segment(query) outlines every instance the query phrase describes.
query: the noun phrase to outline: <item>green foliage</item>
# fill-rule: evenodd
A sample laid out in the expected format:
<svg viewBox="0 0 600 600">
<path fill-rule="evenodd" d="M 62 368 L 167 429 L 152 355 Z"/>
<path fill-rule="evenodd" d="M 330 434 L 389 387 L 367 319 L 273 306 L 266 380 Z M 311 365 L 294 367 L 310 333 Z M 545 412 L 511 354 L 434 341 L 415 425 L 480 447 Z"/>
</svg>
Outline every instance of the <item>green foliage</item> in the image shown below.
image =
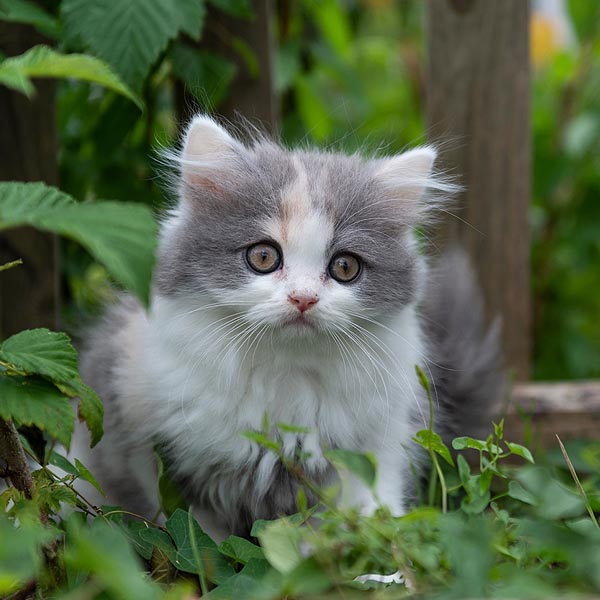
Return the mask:
<svg viewBox="0 0 600 600">
<path fill-rule="evenodd" d="M 78 54 L 61 54 L 46 46 L 35 46 L 25 53 L 14 58 L 7 59 L 0 63 L 0 83 L 30 96 L 34 93 L 34 88 L 31 78 L 72 78 L 99 84 L 124 96 L 141 106 L 141 101 L 104 62 L 94 57 Z"/>
<path fill-rule="evenodd" d="M 0 183 L 0 230 L 26 224 L 64 235 L 79 242 L 98 260 L 103 263 L 118 281 L 137 294 L 144 302 L 148 301 L 150 279 L 154 262 L 156 224 L 149 209 L 143 206 L 121 202 L 99 201 L 92 203 L 78 203 L 65 193 L 41 183 L 11 183 Z"/>
<path fill-rule="evenodd" d="M 35 425 L 68 447 L 74 428 L 74 415 L 69 398 L 79 396 L 80 417 L 85 420 L 92 435 L 92 445 L 96 444 L 103 435 L 102 425 L 103 407 L 97 395 L 81 381 L 77 367 L 77 354 L 66 334 L 53 332 L 43 329 L 21 331 L 0 344 L 0 417 L 13 420 L 20 425 Z"/>
<path fill-rule="evenodd" d="M 61 13 L 64 20 L 67 36 L 72 39 L 80 39 L 86 49 L 111 64 L 114 68 L 133 89 L 139 92 L 150 69 L 171 40 L 182 30 L 199 38 L 204 16 L 204 3 L 197 0 L 122 0 L 103 0 L 94 3 L 93 10 L 86 0 L 64 0 L 61 4 Z"/>
</svg>

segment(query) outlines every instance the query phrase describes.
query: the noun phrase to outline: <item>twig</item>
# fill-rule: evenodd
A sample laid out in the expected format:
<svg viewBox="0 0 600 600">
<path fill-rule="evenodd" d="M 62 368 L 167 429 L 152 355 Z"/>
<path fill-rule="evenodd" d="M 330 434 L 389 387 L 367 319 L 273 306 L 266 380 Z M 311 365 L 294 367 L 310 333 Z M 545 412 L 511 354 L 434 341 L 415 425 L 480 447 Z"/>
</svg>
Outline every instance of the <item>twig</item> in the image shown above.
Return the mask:
<svg viewBox="0 0 600 600">
<path fill-rule="evenodd" d="M 16 429 L 12 421 L 0 419 L 0 477 L 9 478 L 13 486 L 20 491 L 24 493 L 27 498 L 31 499 L 32 495 L 32 475 Z"/>
<path fill-rule="evenodd" d="M 22 265 L 23 263 L 22 259 L 18 259 L 13 261 L 0 265 L 0 272 L 4 271 L 19 265 Z"/>
<path fill-rule="evenodd" d="M 572 477 L 577 487 L 580 494 L 584 500 L 586 507 L 592 521 L 596 526 L 600 528 L 600 525 L 597 520 L 593 510 L 590 504 L 585 491 L 579 479 L 574 467 L 562 442 L 558 434 L 555 434 L 566 462 Z"/>
</svg>

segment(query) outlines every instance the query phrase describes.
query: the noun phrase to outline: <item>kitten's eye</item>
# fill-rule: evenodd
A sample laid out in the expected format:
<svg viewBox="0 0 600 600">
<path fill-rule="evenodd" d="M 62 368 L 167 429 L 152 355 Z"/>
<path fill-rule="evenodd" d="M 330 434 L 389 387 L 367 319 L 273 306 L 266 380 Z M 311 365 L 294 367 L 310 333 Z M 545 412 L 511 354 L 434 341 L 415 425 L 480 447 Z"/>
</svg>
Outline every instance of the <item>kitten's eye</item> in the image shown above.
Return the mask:
<svg viewBox="0 0 600 600">
<path fill-rule="evenodd" d="M 253 245 L 248 248 L 246 252 L 246 259 L 249 266 L 258 273 L 263 274 L 270 273 L 278 269 L 281 264 L 281 255 L 279 250 L 274 246 L 265 242 L 261 242 Z"/>
<path fill-rule="evenodd" d="M 361 264 L 358 258 L 351 254 L 337 254 L 331 261 L 328 268 L 330 276 L 334 279 L 342 283 L 348 283 L 357 278 L 361 270 Z"/>
</svg>

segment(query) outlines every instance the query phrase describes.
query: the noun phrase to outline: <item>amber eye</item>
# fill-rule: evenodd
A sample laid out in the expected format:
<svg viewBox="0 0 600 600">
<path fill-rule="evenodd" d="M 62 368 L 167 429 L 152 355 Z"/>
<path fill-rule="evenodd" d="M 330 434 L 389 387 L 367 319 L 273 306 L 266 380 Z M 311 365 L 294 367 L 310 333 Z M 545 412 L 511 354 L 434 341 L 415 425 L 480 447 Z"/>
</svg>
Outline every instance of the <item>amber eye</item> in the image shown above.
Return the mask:
<svg viewBox="0 0 600 600">
<path fill-rule="evenodd" d="M 332 278 L 342 283 L 349 283 L 358 277 L 361 269 L 361 264 L 358 258 L 351 254 L 343 254 L 343 253 L 335 256 L 331 261 L 328 268 L 330 274 Z"/>
<path fill-rule="evenodd" d="M 262 242 L 253 245 L 248 248 L 246 252 L 246 259 L 249 266 L 258 273 L 263 274 L 270 273 L 278 269 L 281 264 L 281 255 L 279 250 L 274 246 L 266 242 Z"/>
</svg>

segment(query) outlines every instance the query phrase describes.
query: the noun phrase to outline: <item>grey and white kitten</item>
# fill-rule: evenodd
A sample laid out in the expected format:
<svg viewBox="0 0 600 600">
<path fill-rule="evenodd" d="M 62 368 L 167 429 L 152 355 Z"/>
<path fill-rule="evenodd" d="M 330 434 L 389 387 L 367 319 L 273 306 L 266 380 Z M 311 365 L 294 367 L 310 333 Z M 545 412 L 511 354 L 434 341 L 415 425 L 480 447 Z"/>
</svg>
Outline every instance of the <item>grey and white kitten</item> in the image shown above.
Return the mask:
<svg viewBox="0 0 600 600">
<path fill-rule="evenodd" d="M 358 481 L 351 481 L 348 501 L 371 513 L 380 501 L 397 514 L 404 513 L 414 480 L 410 467 L 420 460 L 412 436 L 427 425 L 428 403 L 414 371 L 419 364 L 434 380 L 438 428 L 448 430 L 452 419 L 462 428 L 486 412 L 499 389 L 497 331 L 481 336 L 481 307 L 464 261 L 455 253 L 433 270 L 418 250 L 414 232 L 432 208 L 428 191 L 447 192 L 452 186 L 431 173 L 436 151 L 424 146 L 390 158 L 368 158 L 313 151 L 288 151 L 263 137 L 245 145 L 210 118 L 198 115 L 190 124 L 176 159 L 179 169 L 179 202 L 162 224 L 151 306 L 148 313 L 130 296 L 122 299 L 89 336 L 82 360 L 82 374 L 106 404 L 105 437 L 83 460 L 99 478 L 111 502 L 150 517 L 158 508 L 154 445 L 165 448 L 172 478 L 179 483 L 206 530 L 218 538 L 230 533 L 246 536 L 253 521 L 296 512 L 297 482 L 270 452 L 242 436 L 244 431 L 261 429 L 265 413 L 271 423 L 283 422 L 307 428 L 311 433 L 282 433 L 284 453 L 293 459 L 301 449 L 303 470 L 318 483 L 333 482 L 334 472 L 322 455 L 325 448 L 341 448 L 374 453 L 380 466 L 375 496 Z"/>
</svg>

